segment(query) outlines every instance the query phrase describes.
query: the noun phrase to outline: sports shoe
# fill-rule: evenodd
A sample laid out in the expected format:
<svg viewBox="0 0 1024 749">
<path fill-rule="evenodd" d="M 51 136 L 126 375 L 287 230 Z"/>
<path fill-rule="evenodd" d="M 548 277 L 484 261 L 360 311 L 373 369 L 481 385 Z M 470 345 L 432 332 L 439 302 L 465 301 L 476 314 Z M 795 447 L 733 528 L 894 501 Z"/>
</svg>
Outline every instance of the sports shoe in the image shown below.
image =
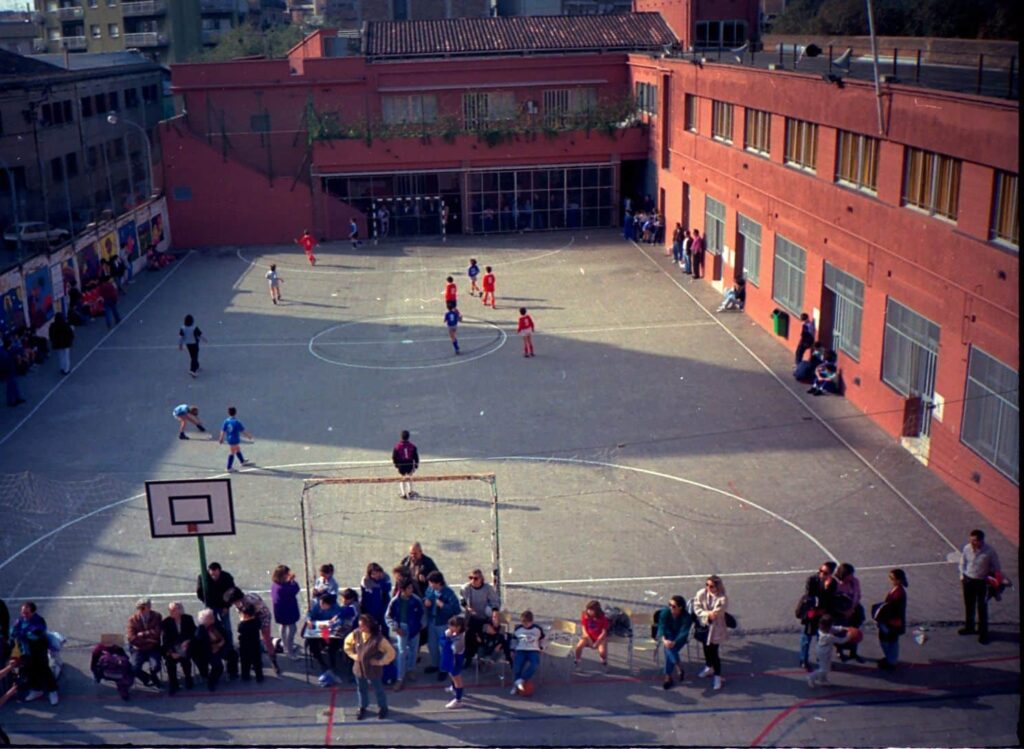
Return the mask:
<svg viewBox="0 0 1024 749">
<path fill-rule="evenodd" d="M 384 707 L 378 709 L 377 718 L 381 720 L 386 718 L 389 712 L 388 708 Z"/>
<path fill-rule="evenodd" d="M 518 688 L 517 686 L 513 686 L 511 690 L 509 692 L 510 695 L 514 696 L 518 694 Z"/>
<path fill-rule="evenodd" d="M 713 683 L 712 686 L 713 690 L 717 691 L 722 688 L 723 681 L 721 677 L 716 675 L 713 679 Z"/>
<path fill-rule="evenodd" d="M 368 712 L 366 708 L 359 708 L 355 718 L 358 720 L 362 720 L 366 718 Z"/>
<path fill-rule="evenodd" d="M 29 702 L 37 700 L 43 697 L 45 693 L 39 690 L 30 690 L 25 696 L 22 701 L 25 702 Z"/>
<path fill-rule="evenodd" d="M 403 499 L 408 499 L 409 497 L 407 493 L 403 492 L 401 492 L 399 496 Z"/>
<path fill-rule="evenodd" d="M 200 425 L 196 425 L 196 428 L 201 432 L 206 432 L 206 430 L 204 426 Z"/>
<path fill-rule="evenodd" d="M 704 666 L 698 674 L 698 678 L 705 678 L 713 674 L 713 669 L 709 666 Z"/>
<path fill-rule="evenodd" d="M 59 696 L 57 691 L 52 691 L 48 693 L 49 703 L 54 706 L 58 705 L 59 701 Z"/>
<path fill-rule="evenodd" d="M 188 440 L 189 438 L 185 433 L 181 432 L 178 438 L 181 440 Z"/>
<path fill-rule="evenodd" d="M 453 699 L 447 703 L 446 703 L 445 707 L 448 709 L 455 709 L 463 707 L 463 702 L 459 699 Z"/>
<path fill-rule="evenodd" d="M 455 689 L 453 685 L 450 685 L 445 688 L 446 693 L 453 694 L 455 693 Z"/>
</svg>

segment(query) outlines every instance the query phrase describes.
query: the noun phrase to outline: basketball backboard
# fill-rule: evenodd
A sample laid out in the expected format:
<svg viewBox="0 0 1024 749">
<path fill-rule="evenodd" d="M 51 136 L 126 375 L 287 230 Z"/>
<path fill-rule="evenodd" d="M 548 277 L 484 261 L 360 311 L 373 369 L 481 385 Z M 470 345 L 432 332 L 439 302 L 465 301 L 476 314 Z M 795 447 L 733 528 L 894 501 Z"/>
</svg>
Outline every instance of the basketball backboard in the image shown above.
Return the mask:
<svg viewBox="0 0 1024 749">
<path fill-rule="evenodd" d="M 152 537 L 235 535 L 235 527 L 230 479 L 219 479 L 207 480 L 197 479 L 173 481 L 146 481 L 146 491 Z"/>
</svg>

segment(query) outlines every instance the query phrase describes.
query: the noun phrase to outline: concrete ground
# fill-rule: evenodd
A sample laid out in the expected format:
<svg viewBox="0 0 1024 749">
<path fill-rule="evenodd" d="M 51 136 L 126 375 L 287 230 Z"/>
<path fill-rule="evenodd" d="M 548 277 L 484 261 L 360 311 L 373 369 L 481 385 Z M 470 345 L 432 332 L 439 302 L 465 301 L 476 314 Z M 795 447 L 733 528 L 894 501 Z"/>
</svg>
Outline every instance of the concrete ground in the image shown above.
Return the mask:
<svg viewBox="0 0 1024 749">
<path fill-rule="evenodd" d="M 718 293 L 679 274 L 659 249 L 628 244 L 611 231 L 365 245 L 329 244 L 311 269 L 294 246 L 193 252 L 163 272 L 139 277 L 122 305 L 123 322 L 108 333 L 101 319 L 78 332 L 71 376 L 61 378 L 52 360 L 21 383 L 29 404 L 0 413 L 0 596 L 11 606 L 34 599 L 52 628 L 68 636 L 60 705 L 8 703 L 0 720 L 17 744 L 113 743 L 158 744 L 834 745 L 991 746 L 1016 743 L 1020 702 L 1019 597 L 1014 589 L 992 606 L 994 642 L 987 646 L 956 634 L 962 609 L 954 560 L 971 527 L 987 527 L 977 513 L 840 397 L 811 398 L 789 375 L 792 354 L 740 313 L 714 314 Z M 149 595 L 159 610 L 178 598 L 195 614 L 196 545 L 192 539 L 150 539 L 144 481 L 223 476 L 226 449 L 205 438 L 178 441 L 171 408 L 187 400 L 214 431 L 231 403 L 256 440 L 244 449 L 253 466 L 231 474 L 238 534 L 207 539 L 207 551 L 247 589 L 266 592 L 274 565 L 304 566 L 299 500 L 304 477 L 390 476 L 389 452 L 401 428 L 409 428 L 425 459 L 420 474 L 495 473 L 499 499 L 501 563 L 507 609 L 574 619 L 589 598 L 634 610 L 641 621 L 673 594 L 694 595 L 709 572 L 722 575 L 739 628 L 723 649 L 725 687 L 718 693 L 696 677 L 700 655 L 694 647 L 684 686 L 664 692 L 649 653 L 638 653 L 630 669 L 624 645 L 614 646 L 607 675 L 592 660 L 569 682 L 561 663 L 546 662 L 533 699 L 510 698 L 493 671 L 469 676 L 465 710 L 445 711 L 446 694 L 426 676 L 391 699 L 391 719 L 355 722 L 352 689 L 323 690 L 306 683 L 301 662 L 287 662 L 284 678 L 166 696 L 140 686 L 127 704 L 88 674 L 88 652 L 102 633 L 121 632 L 137 596 Z M 403 503 L 386 484 L 324 490 L 313 499 L 320 511 L 314 535 L 315 562 L 334 561 L 343 584 L 354 585 L 368 560 L 392 567 L 416 539 L 455 583 L 473 566 L 491 568 L 489 497 L 485 484 L 421 485 L 421 498 Z M 885 596 L 887 569 L 899 565 L 909 574 L 909 625 L 926 628 L 923 646 L 904 636 L 899 670 L 885 675 L 871 665 L 837 665 L 830 687 L 811 690 L 797 666 L 798 624 L 792 614 L 805 578 L 827 557 L 857 565 L 867 606 Z M 185 313 L 192 313 L 208 338 L 198 379 L 191 378 L 175 335 Z M 498 310 L 485 309 L 469 294 L 463 271 L 471 256 L 496 269 Z M 455 358 L 443 327 L 441 293 L 448 273 L 459 281 L 463 354 Z M 524 359 L 514 332 L 518 306 L 527 306 L 537 325 L 536 358 Z M 271 305 L 263 274 L 272 261 L 284 280 L 282 305 Z M 993 529 L 989 537 L 1013 577 L 1017 549 Z M 881 654 L 870 624 L 861 651 L 872 659 Z"/>
</svg>

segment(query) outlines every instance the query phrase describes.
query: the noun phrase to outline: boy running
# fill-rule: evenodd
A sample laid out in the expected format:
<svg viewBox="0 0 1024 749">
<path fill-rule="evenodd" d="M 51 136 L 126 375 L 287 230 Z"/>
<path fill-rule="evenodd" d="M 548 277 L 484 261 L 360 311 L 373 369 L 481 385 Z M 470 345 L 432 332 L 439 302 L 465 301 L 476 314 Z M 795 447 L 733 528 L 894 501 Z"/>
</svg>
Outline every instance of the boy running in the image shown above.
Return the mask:
<svg viewBox="0 0 1024 749">
<path fill-rule="evenodd" d="M 295 240 L 295 242 L 301 245 L 311 266 L 315 266 L 316 260 L 314 253 L 314 248 L 317 244 L 314 238 L 308 229 L 305 229 L 301 237 Z"/>
<path fill-rule="evenodd" d="M 408 499 L 415 495 L 412 486 L 411 476 L 418 469 L 419 457 L 417 448 L 410 440 L 410 434 L 408 430 L 402 430 L 400 437 L 400 441 L 393 447 L 392 460 L 402 479 L 400 483 L 401 495 L 402 499 Z"/>
<path fill-rule="evenodd" d="M 456 355 L 460 355 L 460 349 L 457 337 L 457 327 L 462 318 L 460 313 L 454 303 L 445 314 L 444 321 L 448 328 L 448 332 Z"/>
<path fill-rule="evenodd" d="M 534 356 L 532 340 L 532 335 L 535 329 L 533 320 L 531 316 L 527 314 L 527 310 L 524 306 L 519 309 L 520 316 L 518 322 L 517 333 L 522 337 L 524 345 L 524 357 L 530 357 Z"/>
<path fill-rule="evenodd" d="M 446 284 L 444 292 L 444 299 L 446 308 L 450 310 L 455 308 L 457 305 L 457 287 L 452 276 L 448 276 L 446 280 Z"/>
<path fill-rule="evenodd" d="M 270 294 L 272 301 L 272 303 L 276 305 L 281 299 L 280 286 L 281 280 L 276 271 L 276 264 L 272 264 L 269 271 L 264 275 L 268 281 Z"/>
<path fill-rule="evenodd" d="M 487 307 L 489 299 L 491 308 L 496 309 L 495 302 L 495 277 L 490 266 L 486 266 L 485 270 L 486 272 L 482 280 L 483 289 L 482 296 L 482 303 Z"/>
<path fill-rule="evenodd" d="M 477 283 L 477 278 L 480 273 L 480 269 L 477 264 L 477 260 L 471 258 L 469 268 L 468 266 L 467 274 L 471 282 L 470 290 L 469 292 L 472 297 L 480 293 L 480 288 Z"/>
<path fill-rule="evenodd" d="M 199 410 L 197 406 L 186 404 L 180 404 L 173 409 L 172 413 L 179 423 L 179 433 L 178 438 L 182 440 L 189 439 L 185 432 L 187 424 L 192 423 L 201 433 L 206 431 L 198 417 Z"/>
<path fill-rule="evenodd" d="M 349 238 L 352 243 L 352 248 L 355 250 L 360 243 L 358 225 L 354 217 L 350 219 L 349 230 Z"/>
<path fill-rule="evenodd" d="M 240 464 L 244 466 L 246 461 L 240 449 L 240 444 L 242 436 L 254 443 L 252 436 L 247 431 L 244 426 L 236 417 L 237 411 L 236 407 L 228 407 L 228 417 L 223 423 L 218 444 L 224 444 L 226 440 L 229 447 L 229 456 L 227 462 L 227 470 L 231 472 L 236 455 Z"/>
</svg>

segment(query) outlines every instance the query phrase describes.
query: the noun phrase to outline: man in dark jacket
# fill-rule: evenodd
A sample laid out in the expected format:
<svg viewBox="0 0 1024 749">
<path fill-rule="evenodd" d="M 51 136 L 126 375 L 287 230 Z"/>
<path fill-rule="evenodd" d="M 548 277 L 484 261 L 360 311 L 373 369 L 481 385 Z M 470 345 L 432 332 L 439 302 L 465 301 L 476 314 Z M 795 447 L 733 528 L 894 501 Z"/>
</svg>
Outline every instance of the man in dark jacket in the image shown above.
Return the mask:
<svg viewBox="0 0 1024 749">
<path fill-rule="evenodd" d="M 213 562 L 208 565 L 207 574 L 198 576 L 196 594 L 198 599 L 215 612 L 218 622 L 222 624 L 227 634 L 228 643 L 233 647 L 233 632 L 230 620 L 230 607 L 225 601 L 225 593 L 236 587 L 235 582 L 231 574 L 223 570 L 221 565 L 217 562 Z M 203 580 L 204 576 L 206 580 L 206 595 L 203 594 Z"/>
<path fill-rule="evenodd" d="M 807 578 L 805 585 L 805 593 L 800 603 L 801 622 L 803 626 L 800 645 L 800 665 L 808 671 L 813 670 L 809 660 L 809 652 L 812 639 L 818 636 L 818 624 L 823 615 L 835 616 L 835 598 L 839 584 L 833 576 L 837 566 L 834 561 L 824 561 L 820 567 L 818 573 Z"/>
<path fill-rule="evenodd" d="M 61 374 L 68 375 L 71 369 L 70 358 L 70 351 L 74 338 L 74 331 L 61 312 L 57 312 L 51 324 L 48 334 L 51 346 L 58 356 Z"/>
<path fill-rule="evenodd" d="M 5 338 L 0 353 L 0 380 L 4 380 L 6 387 L 6 402 L 9 407 L 17 406 L 25 402 L 21 395 L 18 383 L 17 361 L 12 349 L 12 343 L 9 338 Z"/>
<path fill-rule="evenodd" d="M 427 580 L 428 575 L 434 571 L 438 571 L 438 567 L 431 558 L 425 555 L 419 542 L 415 542 L 410 548 L 408 556 L 402 560 L 401 565 L 409 569 L 417 597 L 422 601 L 429 586 Z M 426 644 L 428 637 L 428 629 L 424 628 L 420 633 L 420 645 Z"/>
<path fill-rule="evenodd" d="M 168 616 L 161 621 L 161 645 L 167 671 L 169 694 L 174 695 L 179 690 L 178 669 L 179 664 L 184 677 L 186 688 L 193 688 L 191 643 L 196 633 L 194 618 L 184 612 L 183 604 L 173 601 L 168 608 Z"/>
</svg>

